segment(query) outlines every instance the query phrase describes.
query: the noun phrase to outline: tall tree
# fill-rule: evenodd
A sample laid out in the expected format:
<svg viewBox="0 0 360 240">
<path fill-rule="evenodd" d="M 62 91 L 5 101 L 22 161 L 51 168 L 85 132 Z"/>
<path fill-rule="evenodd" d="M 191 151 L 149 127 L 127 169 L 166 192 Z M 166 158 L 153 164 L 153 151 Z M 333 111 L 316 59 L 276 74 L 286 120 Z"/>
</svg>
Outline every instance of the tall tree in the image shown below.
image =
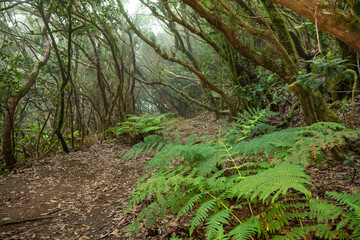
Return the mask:
<svg viewBox="0 0 360 240">
<path fill-rule="evenodd" d="M 23 87 L 20 88 L 16 93 L 8 102 L 5 117 L 4 123 L 3 138 L 3 153 L 5 162 L 8 169 L 13 169 L 16 163 L 16 160 L 14 154 L 14 141 L 13 137 L 14 129 L 14 122 L 16 109 L 20 101 L 30 90 L 35 83 L 36 79 L 38 76 L 40 68 L 44 66 L 50 58 L 51 46 L 47 34 L 46 28 L 44 28 L 42 32 L 43 39 L 46 47 L 43 59 L 35 63 L 30 74 Z M 44 17 L 47 19 L 51 16 L 48 14 Z"/>
</svg>

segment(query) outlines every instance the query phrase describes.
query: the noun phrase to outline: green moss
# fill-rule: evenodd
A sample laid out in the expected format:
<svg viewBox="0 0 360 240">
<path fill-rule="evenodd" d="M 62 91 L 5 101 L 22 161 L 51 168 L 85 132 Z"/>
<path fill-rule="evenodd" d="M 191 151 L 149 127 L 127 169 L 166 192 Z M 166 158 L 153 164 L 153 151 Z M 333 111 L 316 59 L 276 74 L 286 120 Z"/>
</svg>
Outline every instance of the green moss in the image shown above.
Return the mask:
<svg viewBox="0 0 360 240">
<path fill-rule="evenodd" d="M 341 10 L 337 9 L 337 12 L 334 23 L 337 25 L 343 23 L 348 26 L 351 31 L 357 34 L 360 34 L 360 19 L 356 16 L 351 15 L 351 14 Z"/>
<path fill-rule="evenodd" d="M 283 16 L 279 11 L 275 5 L 265 0 L 262 1 L 270 18 L 277 35 L 279 41 L 284 48 L 287 52 L 292 58 L 292 59 L 295 64 L 299 64 L 299 61 L 295 45 L 292 39 L 288 29 L 285 23 L 285 20 Z"/>
<path fill-rule="evenodd" d="M 293 113 L 298 106 L 300 105 L 300 101 L 298 101 L 294 104 L 293 104 L 289 112 L 285 118 L 282 124 L 283 125 L 287 124 L 292 117 Z"/>
<path fill-rule="evenodd" d="M 310 124 L 315 123 L 319 121 L 316 114 L 312 96 L 308 90 L 300 83 L 298 82 L 294 82 L 294 83 L 288 86 L 287 89 L 292 92 L 296 94 L 300 102 L 306 122 Z"/>
<path fill-rule="evenodd" d="M 355 33 L 360 34 L 360 21 L 359 19 L 355 19 L 348 24 L 348 25 L 351 31 Z"/>
<path fill-rule="evenodd" d="M 288 90 L 296 94 L 300 102 L 303 111 L 304 117 L 307 123 L 311 124 L 322 121 L 327 122 L 341 122 L 342 120 L 333 112 L 329 109 L 324 100 L 322 95 L 318 93 L 318 94 L 314 93 L 311 89 L 306 88 L 302 84 L 298 82 L 294 82 L 294 83 L 288 86 Z"/>
</svg>

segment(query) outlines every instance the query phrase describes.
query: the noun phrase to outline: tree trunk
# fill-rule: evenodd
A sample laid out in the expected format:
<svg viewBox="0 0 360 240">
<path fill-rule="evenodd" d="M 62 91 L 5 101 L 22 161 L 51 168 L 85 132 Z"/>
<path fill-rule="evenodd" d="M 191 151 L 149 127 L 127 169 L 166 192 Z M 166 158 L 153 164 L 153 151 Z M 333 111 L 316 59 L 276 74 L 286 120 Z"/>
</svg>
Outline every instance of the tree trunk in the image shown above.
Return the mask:
<svg viewBox="0 0 360 240">
<path fill-rule="evenodd" d="M 7 169 L 13 169 L 16 163 L 16 160 L 14 155 L 13 132 L 14 113 L 14 109 L 11 108 L 13 107 L 8 107 L 7 111 L 5 115 L 4 123 L 3 138 L 3 146 L 2 144 L 3 151 L 3 155 L 5 163 Z"/>
<path fill-rule="evenodd" d="M 107 99 L 106 91 L 105 86 L 105 77 L 103 73 L 102 72 L 100 58 L 99 54 L 100 48 L 100 43 L 99 41 L 97 46 L 95 42 L 89 33 L 88 36 L 92 44 L 95 57 L 95 63 L 97 75 L 98 84 L 100 91 L 103 103 L 104 109 L 104 115 L 103 113 L 104 118 L 108 119 L 109 113 L 109 105 Z M 109 121 L 102 121 L 101 124 L 101 130 L 104 131 L 108 128 L 110 124 Z"/>
<path fill-rule="evenodd" d="M 54 131 L 54 132 L 57 136 L 61 144 L 63 149 L 65 152 L 69 152 L 66 142 L 62 135 L 61 131 L 63 124 L 64 120 L 65 92 L 65 88 L 69 80 L 70 75 L 70 71 L 66 76 L 66 71 L 64 67 L 55 39 L 51 31 L 49 24 L 49 20 L 45 15 L 43 10 L 41 6 L 39 9 L 42 18 L 51 38 L 52 42 L 59 66 L 61 75 L 62 81 L 59 92 L 60 92 L 60 107 L 58 115 L 58 119 L 56 127 Z M 71 30 L 72 27 L 71 22 L 71 14 L 70 10 L 71 6 L 70 5 L 68 10 L 69 18 L 69 29 L 68 50 L 68 54 L 72 53 L 71 52 L 71 35 L 72 37 Z M 69 54 L 68 59 L 68 70 L 70 70 L 71 62 L 71 57 Z"/>
<path fill-rule="evenodd" d="M 283 6 L 284 6 L 316 23 L 317 27 L 321 30 L 330 34 L 344 42 L 346 44 L 353 48 L 356 52 L 360 53 L 360 20 L 353 11 L 347 12 L 343 11 L 332 5 L 328 1 L 318 0 L 266 0 Z"/>
<path fill-rule="evenodd" d="M 136 109 L 135 101 L 136 103 L 135 96 L 135 84 L 136 80 L 135 75 L 137 66 L 136 65 L 136 57 L 133 40 L 132 36 L 129 31 L 128 34 L 130 42 L 131 51 L 132 55 L 133 70 L 132 83 L 131 81 L 130 94 L 129 92 L 131 99 L 131 114 L 135 114 Z"/>
<path fill-rule="evenodd" d="M 14 154 L 14 140 L 13 136 L 14 130 L 14 121 L 16 108 L 20 100 L 29 92 L 31 88 L 34 84 L 39 73 L 40 68 L 46 64 L 50 57 L 51 47 L 50 43 L 46 34 L 46 28 L 44 28 L 42 32 L 44 41 L 46 46 L 45 54 L 44 55 L 43 60 L 35 63 L 27 81 L 24 87 L 16 93 L 17 94 L 10 99 L 8 105 L 7 111 L 5 115 L 4 123 L 3 142 L 3 152 L 6 168 L 13 169 L 16 163 L 16 160 Z"/>
<path fill-rule="evenodd" d="M 273 28 L 275 29 L 276 35 L 279 40 L 279 41 L 284 48 L 292 58 L 292 59 L 295 64 L 299 64 L 299 58 L 297 54 L 293 40 L 285 23 L 285 20 L 277 8 L 273 3 L 269 2 L 266 0 L 262 0 L 262 2 L 270 18 Z"/>
<path fill-rule="evenodd" d="M 342 120 L 329 110 L 327 105 L 324 100 L 322 96 L 315 93 L 310 89 L 308 89 L 299 82 L 295 82 L 288 86 L 288 90 L 296 94 L 300 102 L 306 122 L 310 125 L 317 122 L 338 122 Z"/>
<path fill-rule="evenodd" d="M 181 115 L 179 113 L 166 98 L 159 90 L 155 85 L 152 86 L 153 88 L 158 94 L 164 102 L 165 103 L 167 107 L 169 107 L 170 110 L 179 117 L 181 117 Z"/>
</svg>

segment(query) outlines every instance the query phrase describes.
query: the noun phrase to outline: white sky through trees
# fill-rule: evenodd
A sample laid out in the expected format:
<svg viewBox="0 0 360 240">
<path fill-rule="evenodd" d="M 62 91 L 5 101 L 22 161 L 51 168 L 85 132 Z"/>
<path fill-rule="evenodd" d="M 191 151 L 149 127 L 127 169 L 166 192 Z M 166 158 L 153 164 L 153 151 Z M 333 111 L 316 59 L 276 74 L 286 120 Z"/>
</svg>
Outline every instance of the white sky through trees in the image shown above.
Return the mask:
<svg viewBox="0 0 360 240">
<path fill-rule="evenodd" d="M 125 6 L 127 11 L 130 15 L 134 15 L 136 12 L 140 7 L 140 1 L 138 0 L 129 0 L 127 4 Z"/>
</svg>

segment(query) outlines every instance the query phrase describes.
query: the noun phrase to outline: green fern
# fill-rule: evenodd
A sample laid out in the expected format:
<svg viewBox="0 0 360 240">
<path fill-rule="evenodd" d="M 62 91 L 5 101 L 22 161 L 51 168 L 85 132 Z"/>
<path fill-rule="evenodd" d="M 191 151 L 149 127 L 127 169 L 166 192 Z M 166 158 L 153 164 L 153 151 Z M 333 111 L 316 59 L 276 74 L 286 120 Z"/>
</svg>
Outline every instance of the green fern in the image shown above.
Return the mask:
<svg viewBox="0 0 360 240">
<path fill-rule="evenodd" d="M 234 186 L 231 190 L 230 196 L 240 198 L 244 197 L 250 199 L 258 198 L 264 202 L 266 200 L 271 196 L 271 201 L 274 202 L 281 194 L 286 194 L 288 190 L 292 188 L 304 194 L 305 196 L 310 197 L 311 195 L 310 191 L 304 186 L 311 185 L 309 177 L 304 173 L 304 169 L 302 167 L 285 163 L 286 164 L 279 165 L 274 168 L 268 169 L 258 174 L 251 176 L 247 177 Z"/>
<path fill-rule="evenodd" d="M 124 161 L 137 157 L 141 154 L 146 154 L 152 151 L 152 150 L 156 150 L 156 152 L 158 152 L 167 144 L 172 143 L 172 139 L 167 135 L 169 134 L 163 133 L 163 135 L 150 135 L 146 137 L 145 137 L 143 141 L 134 145 L 132 149 L 127 152 L 122 158 Z"/>
<path fill-rule="evenodd" d="M 228 235 L 232 238 L 230 239 L 238 240 L 255 239 L 251 237 L 256 234 L 260 236 L 261 230 L 260 231 L 261 225 L 259 221 L 259 220 L 254 217 L 251 217 L 244 222 L 240 224 L 228 233 Z"/>
<path fill-rule="evenodd" d="M 223 225 L 220 225 L 216 234 L 214 238 L 214 240 L 229 240 L 229 238 L 225 235 L 225 231 L 223 227 Z"/>
<path fill-rule="evenodd" d="M 284 161 L 297 164 L 307 165 L 315 161 L 323 161 L 326 152 L 335 147 L 339 147 L 347 144 L 345 139 L 357 139 L 360 134 L 360 130 L 353 130 L 345 128 L 343 125 L 337 123 L 319 122 L 307 127 L 292 128 L 264 135 L 247 142 L 245 141 L 238 144 L 233 150 L 237 152 L 242 153 L 248 158 L 261 155 L 272 160 L 276 160 L 280 162 Z"/>
<path fill-rule="evenodd" d="M 228 224 L 227 218 L 228 220 L 231 216 L 231 214 L 232 210 L 228 209 L 224 209 L 224 210 L 218 212 L 210 217 L 207 221 L 205 225 L 207 230 L 206 233 L 206 239 L 210 240 L 216 238 L 224 237 L 225 236 L 221 236 L 217 233 L 220 231 L 224 232 L 223 228 L 223 224 L 224 225 Z"/>
<path fill-rule="evenodd" d="M 345 144 L 344 139 L 358 137 L 358 132 L 333 123 L 319 123 L 308 127 L 291 129 L 272 133 L 234 145 L 221 139 L 209 142 L 194 142 L 194 138 L 183 144 L 178 137 L 173 140 L 167 135 L 146 137 L 143 143 L 137 144 L 131 156 L 156 150 L 157 153 L 146 165 L 150 172 L 139 180 L 136 188 L 132 193 L 127 207 L 128 211 L 135 206 L 141 204 L 145 206 L 129 229 L 136 232 L 143 221 L 148 225 L 171 213 L 181 217 L 187 214 L 191 215 L 189 234 L 193 233 L 195 229 L 201 226 L 205 226 L 207 239 L 269 239 L 271 235 L 276 239 L 302 239 L 310 234 L 325 239 L 349 239 L 346 234 L 350 233 L 352 238 L 359 237 L 360 233 L 359 212 L 359 195 L 327 193 L 346 207 L 325 200 L 311 199 L 311 193 L 308 188 L 312 186 L 310 177 L 305 174 L 304 167 L 289 162 L 303 163 L 311 161 L 314 156 L 314 148 L 321 153 L 332 147 Z M 261 214 L 251 212 L 253 207 L 261 209 Z M 309 159 L 292 161 L 292 159 L 301 156 Z M 242 214 L 243 208 L 249 208 L 251 213 Z M 265 155 L 274 161 L 263 161 Z M 228 223 L 238 223 L 235 227 Z M 324 144 L 315 145 L 324 140 Z M 275 159 L 282 163 L 275 163 Z"/>
<path fill-rule="evenodd" d="M 266 225 L 267 231 L 273 234 L 280 230 L 283 227 L 290 224 L 290 222 L 298 219 L 302 219 L 310 215 L 304 209 L 308 208 L 307 199 L 300 198 L 295 196 L 273 203 L 267 209 L 262 215 L 262 219 Z"/>
<path fill-rule="evenodd" d="M 235 117 L 236 123 L 231 124 L 234 128 L 229 129 L 226 135 L 228 142 L 233 143 L 231 144 L 237 143 L 248 138 L 255 134 L 262 134 L 274 131 L 276 127 L 270 126 L 267 122 L 271 116 L 277 115 L 277 113 L 271 111 L 267 108 L 262 110 L 253 108 L 253 109 L 250 108 L 238 117 Z"/>
<path fill-rule="evenodd" d="M 211 144 L 204 144 L 192 145 L 187 143 L 183 145 L 181 144 L 168 144 L 154 157 L 146 164 L 147 168 L 166 168 L 176 160 L 179 162 L 184 163 L 198 165 L 197 170 L 201 171 L 204 175 L 212 171 L 216 170 L 216 165 L 221 159 L 218 158 L 219 146 Z"/>
<path fill-rule="evenodd" d="M 201 193 L 198 193 L 200 194 L 196 194 L 196 195 L 191 197 L 181 209 L 178 213 L 179 218 L 180 217 L 184 215 L 186 213 L 190 211 L 194 208 L 195 204 L 195 203 L 199 202 L 199 201 L 203 196 L 205 194 Z"/>
<path fill-rule="evenodd" d="M 286 160 L 290 162 L 297 162 L 301 163 L 306 158 L 309 164 L 313 160 L 321 161 L 325 157 L 324 153 L 335 147 L 346 145 L 347 143 L 345 139 L 355 139 L 359 137 L 360 131 L 347 129 L 343 126 L 341 124 L 328 122 L 320 122 L 307 127 L 305 127 L 299 135 L 299 139 L 295 143 L 293 147 L 289 151 L 291 157 L 287 156 Z"/>
<path fill-rule="evenodd" d="M 317 237 L 324 239 L 348 239 L 348 238 L 345 233 L 340 232 L 335 230 L 336 231 L 332 231 L 330 226 L 329 226 L 325 224 L 320 224 L 316 225 L 300 227 L 294 227 L 293 231 L 289 232 L 287 232 L 283 235 L 277 235 L 272 238 L 274 240 L 291 240 L 306 239 L 307 235 L 311 233 L 312 233 Z"/>
<path fill-rule="evenodd" d="M 216 207 L 217 199 L 213 199 L 201 204 L 201 206 L 196 210 L 195 215 L 191 220 L 190 223 L 190 231 L 189 229 L 190 235 L 191 235 L 195 228 L 197 226 L 208 217 L 210 211 L 215 207 Z"/>
<path fill-rule="evenodd" d="M 119 124 L 119 126 L 116 131 L 117 135 L 126 134 L 147 134 L 156 132 L 165 129 L 163 126 L 167 124 L 166 117 L 172 114 L 162 114 L 158 116 L 141 115 L 143 116 L 128 115 L 128 121 L 123 122 Z"/>
<path fill-rule="evenodd" d="M 344 209 L 343 208 L 330 203 L 326 201 L 318 200 L 314 201 L 310 201 L 309 208 L 310 206 L 310 211 L 316 213 L 316 218 L 317 218 L 319 222 L 326 222 L 330 220 L 334 220 L 338 218 L 343 212 Z"/>
<path fill-rule="evenodd" d="M 345 218 L 344 222 L 349 224 L 350 228 L 353 232 L 352 237 L 355 238 L 360 238 L 360 192 L 359 190 L 356 194 L 342 193 L 335 193 L 327 192 L 326 194 L 331 197 L 335 199 L 339 202 L 347 206 L 353 212 L 347 213 L 349 212 L 342 212 L 345 217 Z"/>
<path fill-rule="evenodd" d="M 326 194 L 331 197 L 335 199 L 339 202 L 347 205 L 352 209 L 356 209 L 356 207 L 360 207 L 360 192 L 359 190 L 356 194 L 340 193 L 327 192 Z"/>
</svg>

